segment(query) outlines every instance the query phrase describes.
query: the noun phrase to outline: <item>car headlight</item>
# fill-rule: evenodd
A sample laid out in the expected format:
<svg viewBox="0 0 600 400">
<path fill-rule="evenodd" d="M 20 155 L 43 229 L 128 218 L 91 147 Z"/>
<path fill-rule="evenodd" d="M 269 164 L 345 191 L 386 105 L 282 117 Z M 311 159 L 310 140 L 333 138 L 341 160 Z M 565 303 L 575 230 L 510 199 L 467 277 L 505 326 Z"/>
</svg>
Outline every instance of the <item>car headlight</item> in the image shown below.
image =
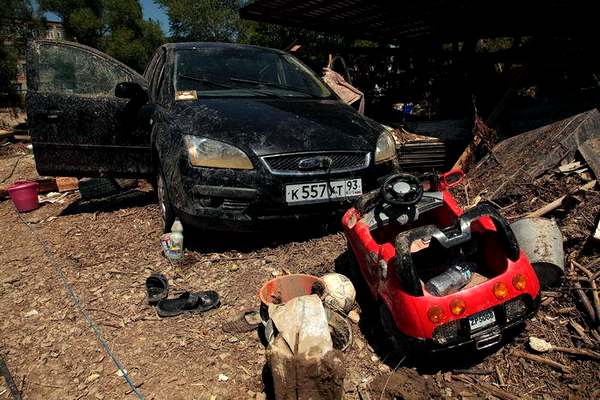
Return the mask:
<svg viewBox="0 0 600 400">
<path fill-rule="evenodd" d="M 191 165 L 198 167 L 237 169 L 242 169 L 246 170 L 253 169 L 253 165 L 247 155 L 241 150 L 231 145 L 225 143 L 210 139 L 192 136 L 185 136 L 184 139 Z"/>
<path fill-rule="evenodd" d="M 375 152 L 375 162 L 376 164 L 391 160 L 396 157 L 396 147 L 395 142 L 392 136 L 389 132 L 382 132 L 377 141 Z"/>
</svg>

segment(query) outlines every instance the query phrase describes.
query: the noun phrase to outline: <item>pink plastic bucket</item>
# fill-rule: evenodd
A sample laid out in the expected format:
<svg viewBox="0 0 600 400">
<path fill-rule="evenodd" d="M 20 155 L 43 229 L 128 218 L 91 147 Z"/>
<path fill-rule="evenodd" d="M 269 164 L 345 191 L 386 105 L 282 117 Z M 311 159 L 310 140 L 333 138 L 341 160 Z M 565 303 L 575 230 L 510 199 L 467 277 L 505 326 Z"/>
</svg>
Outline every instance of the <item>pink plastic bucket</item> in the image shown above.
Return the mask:
<svg viewBox="0 0 600 400">
<path fill-rule="evenodd" d="M 8 187 L 8 191 L 15 206 L 19 212 L 27 212 L 39 208 L 38 195 L 38 183 L 26 181 L 20 181 L 22 182 L 17 182 Z"/>
</svg>

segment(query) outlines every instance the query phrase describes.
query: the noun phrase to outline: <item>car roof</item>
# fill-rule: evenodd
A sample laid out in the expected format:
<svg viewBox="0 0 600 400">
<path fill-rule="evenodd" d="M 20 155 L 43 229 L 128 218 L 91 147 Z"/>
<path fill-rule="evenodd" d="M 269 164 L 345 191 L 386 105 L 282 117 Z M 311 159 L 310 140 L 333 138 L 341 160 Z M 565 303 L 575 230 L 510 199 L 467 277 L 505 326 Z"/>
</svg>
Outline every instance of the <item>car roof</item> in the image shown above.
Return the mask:
<svg viewBox="0 0 600 400">
<path fill-rule="evenodd" d="M 191 50 L 203 48 L 245 49 L 250 50 L 264 51 L 268 51 L 279 54 L 288 54 L 283 51 L 276 49 L 270 48 L 251 45 L 233 43 L 213 42 L 181 42 L 177 43 L 168 43 L 160 46 L 169 50 Z"/>
</svg>

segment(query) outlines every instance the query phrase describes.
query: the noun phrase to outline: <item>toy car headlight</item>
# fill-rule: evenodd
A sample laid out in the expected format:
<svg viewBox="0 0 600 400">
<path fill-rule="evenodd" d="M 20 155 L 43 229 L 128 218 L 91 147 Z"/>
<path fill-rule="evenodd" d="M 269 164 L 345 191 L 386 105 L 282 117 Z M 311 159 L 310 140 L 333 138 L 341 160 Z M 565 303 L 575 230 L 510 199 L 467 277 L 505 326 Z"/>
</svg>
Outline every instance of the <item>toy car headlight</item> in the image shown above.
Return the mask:
<svg viewBox="0 0 600 400">
<path fill-rule="evenodd" d="M 198 167 L 221 168 L 250 170 L 254 168 L 247 155 L 241 150 L 231 145 L 225 143 L 210 139 L 192 136 L 184 136 L 184 140 L 191 165 Z"/>
<path fill-rule="evenodd" d="M 376 146 L 374 159 L 376 164 L 377 164 L 394 159 L 396 156 L 396 147 L 395 142 L 392 136 L 389 132 L 385 131 L 381 133 L 377 141 Z"/>
</svg>

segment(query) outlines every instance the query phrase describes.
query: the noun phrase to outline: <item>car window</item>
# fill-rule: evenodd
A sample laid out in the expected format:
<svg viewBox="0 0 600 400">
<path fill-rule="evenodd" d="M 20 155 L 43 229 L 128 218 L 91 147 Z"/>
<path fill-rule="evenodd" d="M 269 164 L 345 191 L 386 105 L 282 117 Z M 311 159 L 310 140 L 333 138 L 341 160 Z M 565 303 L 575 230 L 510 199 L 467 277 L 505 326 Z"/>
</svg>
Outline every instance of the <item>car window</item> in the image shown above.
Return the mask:
<svg viewBox="0 0 600 400">
<path fill-rule="evenodd" d="M 176 91 L 183 91 L 196 90 L 200 96 L 202 93 L 211 95 L 215 92 L 226 95 L 228 90 L 238 93 L 240 89 L 244 90 L 277 91 L 279 95 L 313 96 L 323 98 L 333 95 L 312 71 L 293 56 L 266 49 L 250 47 L 226 47 L 210 46 L 191 49 L 181 49 L 176 52 L 175 70 L 174 74 Z"/>
<path fill-rule="evenodd" d="M 38 85 L 38 91 L 68 94 L 103 96 L 113 96 L 116 85 L 120 82 L 135 80 L 134 76 L 123 66 L 114 60 L 108 59 L 78 47 L 47 44 L 41 44 L 39 48 Z"/>
</svg>

